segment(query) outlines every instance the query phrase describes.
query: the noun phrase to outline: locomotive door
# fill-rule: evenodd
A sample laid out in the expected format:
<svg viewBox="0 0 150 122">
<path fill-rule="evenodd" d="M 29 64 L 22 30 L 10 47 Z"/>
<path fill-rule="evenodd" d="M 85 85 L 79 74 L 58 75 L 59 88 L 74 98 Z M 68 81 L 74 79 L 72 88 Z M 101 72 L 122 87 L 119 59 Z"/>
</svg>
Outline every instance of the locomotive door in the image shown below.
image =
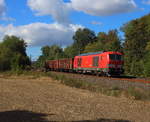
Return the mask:
<svg viewBox="0 0 150 122">
<path fill-rule="evenodd" d="M 99 56 L 95 56 L 94 58 L 93 56 L 93 67 L 98 67 L 99 65 Z"/>
</svg>

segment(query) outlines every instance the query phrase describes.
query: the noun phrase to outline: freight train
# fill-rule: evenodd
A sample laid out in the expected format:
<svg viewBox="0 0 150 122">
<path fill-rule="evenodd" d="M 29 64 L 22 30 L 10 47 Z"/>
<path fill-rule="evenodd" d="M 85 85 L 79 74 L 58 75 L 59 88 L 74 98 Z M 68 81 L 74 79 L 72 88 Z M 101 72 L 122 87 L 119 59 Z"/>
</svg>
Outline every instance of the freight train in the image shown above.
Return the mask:
<svg viewBox="0 0 150 122">
<path fill-rule="evenodd" d="M 46 71 L 50 70 L 51 71 L 63 71 L 68 72 L 85 73 L 90 73 L 98 75 L 107 75 L 105 76 L 119 75 L 123 74 L 124 70 L 123 69 L 123 54 L 119 52 L 115 52 L 109 51 L 111 52 L 106 52 L 102 51 L 104 52 L 88 53 L 79 55 L 74 57 L 75 58 L 70 58 L 55 60 L 47 60 L 45 63 L 45 67 Z"/>
</svg>

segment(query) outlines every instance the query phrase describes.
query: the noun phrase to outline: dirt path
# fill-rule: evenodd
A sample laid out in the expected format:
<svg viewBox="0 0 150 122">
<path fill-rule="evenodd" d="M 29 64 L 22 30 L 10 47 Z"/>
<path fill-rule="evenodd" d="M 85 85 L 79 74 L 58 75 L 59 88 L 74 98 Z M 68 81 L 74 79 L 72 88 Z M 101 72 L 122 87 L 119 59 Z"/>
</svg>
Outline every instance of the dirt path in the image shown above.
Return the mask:
<svg viewBox="0 0 150 122">
<path fill-rule="evenodd" d="M 61 121 L 71 121 L 84 122 L 85 120 L 89 120 L 88 122 L 96 121 L 105 122 L 128 122 L 132 121 L 137 122 L 150 122 L 150 102 L 143 102 L 131 100 L 124 98 L 118 98 L 106 96 L 97 93 L 93 93 L 89 91 L 73 88 L 68 87 L 63 85 L 56 81 L 54 81 L 49 78 L 43 78 L 35 79 L 24 77 L 13 77 L 9 78 L 0 78 L 0 122 L 38 122 Z"/>
</svg>

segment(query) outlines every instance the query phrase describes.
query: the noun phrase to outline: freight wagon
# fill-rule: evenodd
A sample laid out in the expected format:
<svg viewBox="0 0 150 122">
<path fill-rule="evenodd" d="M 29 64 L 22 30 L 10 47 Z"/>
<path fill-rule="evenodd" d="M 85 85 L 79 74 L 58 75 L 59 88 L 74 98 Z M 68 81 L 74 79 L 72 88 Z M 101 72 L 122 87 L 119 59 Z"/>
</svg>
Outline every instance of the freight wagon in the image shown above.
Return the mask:
<svg viewBox="0 0 150 122">
<path fill-rule="evenodd" d="M 45 68 L 47 72 L 48 70 L 53 71 L 59 69 L 58 60 L 49 60 L 45 62 Z"/>
<path fill-rule="evenodd" d="M 51 71 L 69 71 L 67 72 L 73 71 L 73 63 L 74 59 L 72 58 L 68 58 L 64 59 L 54 60 L 49 60 L 45 62 L 45 67 L 46 71 L 50 70 Z"/>
<path fill-rule="evenodd" d="M 73 69 L 73 63 L 74 59 L 73 58 L 70 58 L 66 59 L 62 59 L 58 60 L 59 64 L 58 62 L 59 68 L 58 70 L 62 71 L 66 71 L 71 72 Z"/>
</svg>

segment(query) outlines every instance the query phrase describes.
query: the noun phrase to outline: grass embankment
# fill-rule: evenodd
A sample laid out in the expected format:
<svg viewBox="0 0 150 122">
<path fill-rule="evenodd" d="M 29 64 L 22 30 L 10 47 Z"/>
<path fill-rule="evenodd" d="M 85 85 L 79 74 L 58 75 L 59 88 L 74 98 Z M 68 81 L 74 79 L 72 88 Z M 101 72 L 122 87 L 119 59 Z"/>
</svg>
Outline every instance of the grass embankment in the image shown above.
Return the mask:
<svg viewBox="0 0 150 122">
<path fill-rule="evenodd" d="M 5 72 L 1 73 L 1 76 L 8 78 L 8 77 L 13 75 L 20 76 L 30 76 L 30 78 L 34 79 L 39 78 L 44 76 L 46 77 L 50 77 L 55 80 L 56 80 L 65 85 L 72 87 L 84 89 L 94 92 L 98 92 L 104 94 L 108 96 L 112 96 L 119 97 L 123 96 L 129 98 L 137 100 L 150 100 L 150 92 L 143 90 L 138 88 L 130 87 L 129 88 L 125 90 L 121 89 L 117 86 L 110 87 L 106 87 L 95 84 L 91 82 L 88 82 L 84 80 L 71 78 L 72 77 L 67 77 L 66 75 L 54 73 L 53 72 L 49 72 L 45 73 L 46 72 L 41 72 L 25 71 L 13 72 L 9 71 L 11 72 Z"/>
<path fill-rule="evenodd" d="M 59 75 L 56 73 L 50 73 L 49 75 L 55 80 L 57 80 L 61 82 L 61 83 L 72 87 L 84 89 L 89 90 L 93 92 L 99 92 L 108 96 L 112 96 L 119 97 L 123 96 L 129 98 L 137 100 L 150 100 L 150 92 L 148 92 L 138 88 L 130 87 L 129 88 L 125 90 L 121 89 L 117 86 L 110 87 L 106 87 L 95 84 L 91 82 L 88 82 L 84 80 L 76 79 L 68 77 L 62 74 L 59 74 Z"/>
</svg>

